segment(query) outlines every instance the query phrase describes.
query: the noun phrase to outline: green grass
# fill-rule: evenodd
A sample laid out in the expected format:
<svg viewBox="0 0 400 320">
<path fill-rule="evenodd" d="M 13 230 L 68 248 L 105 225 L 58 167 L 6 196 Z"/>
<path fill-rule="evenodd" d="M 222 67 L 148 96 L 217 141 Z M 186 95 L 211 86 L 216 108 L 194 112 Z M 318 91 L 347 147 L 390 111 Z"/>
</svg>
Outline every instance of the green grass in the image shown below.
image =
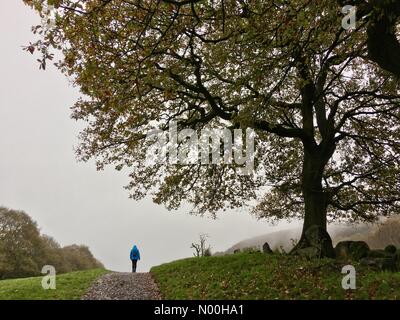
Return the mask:
<svg viewBox="0 0 400 320">
<path fill-rule="evenodd" d="M 152 268 L 151 272 L 159 286 L 164 298 L 169 299 L 400 299 L 400 273 L 378 272 L 356 264 L 356 290 L 343 290 L 341 283 L 344 276 L 341 272 L 343 265 L 332 260 L 328 259 L 309 261 L 292 256 L 279 254 L 267 255 L 260 253 L 241 253 L 232 255 L 214 257 L 190 258 L 165 264 Z"/>
<path fill-rule="evenodd" d="M 56 280 L 56 289 L 44 290 L 41 285 L 42 277 L 36 277 L 4 280 L 0 281 L 0 300 L 73 300 L 80 299 L 85 292 L 96 278 L 108 272 L 106 269 L 95 269 L 91 270 L 74 272 L 57 275 Z"/>
</svg>

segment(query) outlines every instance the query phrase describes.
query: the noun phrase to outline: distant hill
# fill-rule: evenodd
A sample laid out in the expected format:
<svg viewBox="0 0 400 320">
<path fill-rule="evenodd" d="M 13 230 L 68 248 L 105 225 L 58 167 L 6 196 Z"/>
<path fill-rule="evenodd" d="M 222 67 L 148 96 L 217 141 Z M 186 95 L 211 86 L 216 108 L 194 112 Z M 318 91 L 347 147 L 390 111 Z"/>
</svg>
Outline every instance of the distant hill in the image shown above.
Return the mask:
<svg viewBox="0 0 400 320">
<path fill-rule="evenodd" d="M 301 233 L 301 229 L 299 228 L 297 229 L 289 229 L 273 232 L 259 236 L 245 239 L 235 244 L 224 252 L 228 254 L 231 253 L 238 249 L 255 248 L 261 248 L 264 243 L 267 242 L 273 250 L 282 248 L 286 251 L 293 247 L 292 246 L 291 239 L 298 239 Z"/>
<path fill-rule="evenodd" d="M 373 249 L 383 248 L 388 245 L 392 244 L 400 248 L 400 216 L 395 216 L 384 220 L 376 224 L 357 224 L 353 225 L 337 224 L 328 225 L 328 230 L 331 236 L 334 245 L 341 241 L 348 240 L 358 240 L 367 242 L 369 246 Z M 295 242 L 300 238 L 301 232 L 301 228 L 294 228 L 292 229 L 282 230 L 243 240 L 235 244 L 224 252 L 219 252 L 214 255 L 220 255 L 233 253 L 236 249 L 255 248 L 261 248 L 264 243 L 268 242 L 272 250 L 281 249 L 289 252 L 293 246 L 293 242 Z"/>
</svg>

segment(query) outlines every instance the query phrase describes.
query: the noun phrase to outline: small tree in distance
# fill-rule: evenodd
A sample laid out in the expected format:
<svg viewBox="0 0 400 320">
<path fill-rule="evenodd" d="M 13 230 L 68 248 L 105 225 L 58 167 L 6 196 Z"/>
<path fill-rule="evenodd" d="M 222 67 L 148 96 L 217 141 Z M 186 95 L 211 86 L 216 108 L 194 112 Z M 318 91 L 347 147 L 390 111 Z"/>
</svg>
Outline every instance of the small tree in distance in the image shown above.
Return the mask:
<svg viewBox="0 0 400 320">
<path fill-rule="evenodd" d="M 196 258 L 197 257 L 211 256 L 211 247 L 209 244 L 207 247 L 206 243 L 207 239 L 208 238 L 210 237 L 206 234 L 200 234 L 199 237 L 199 243 L 192 243 L 191 246 L 195 251 L 193 254 Z"/>
</svg>

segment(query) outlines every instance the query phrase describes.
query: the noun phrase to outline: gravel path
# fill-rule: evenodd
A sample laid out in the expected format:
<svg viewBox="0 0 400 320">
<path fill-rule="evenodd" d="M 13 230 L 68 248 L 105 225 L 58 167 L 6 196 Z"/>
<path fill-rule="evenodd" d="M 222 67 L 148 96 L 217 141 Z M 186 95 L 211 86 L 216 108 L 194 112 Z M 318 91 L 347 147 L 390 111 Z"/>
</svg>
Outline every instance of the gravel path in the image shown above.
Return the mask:
<svg viewBox="0 0 400 320">
<path fill-rule="evenodd" d="M 161 299 L 158 288 L 150 274 L 151 273 L 127 273 L 113 272 L 102 276 L 94 282 L 89 290 L 82 298 L 84 300 L 157 300 Z"/>
</svg>

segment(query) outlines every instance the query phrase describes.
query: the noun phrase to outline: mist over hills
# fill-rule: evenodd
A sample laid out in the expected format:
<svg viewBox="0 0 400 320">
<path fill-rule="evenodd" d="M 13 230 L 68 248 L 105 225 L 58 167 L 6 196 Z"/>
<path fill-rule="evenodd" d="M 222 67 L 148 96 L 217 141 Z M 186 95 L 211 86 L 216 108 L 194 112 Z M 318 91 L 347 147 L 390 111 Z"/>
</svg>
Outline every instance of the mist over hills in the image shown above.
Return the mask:
<svg viewBox="0 0 400 320">
<path fill-rule="evenodd" d="M 339 242 L 349 240 L 360 241 L 364 241 L 369 245 L 371 249 L 378 249 L 383 248 L 388 245 L 392 244 L 400 248 L 400 216 L 398 215 L 390 218 L 386 218 L 375 224 L 357 224 L 353 225 L 341 224 L 332 224 L 328 226 L 328 231 L 331 235 L 334 247 Z M 229 254 L 238 249 L 240 250 L 248 248 L 261 248 L 264 243 L 268 242 L 272 250 L 278 250 L 290 251 L 295 243 L 300 238 L 301 232 L 301 227 L 297 228 L 282 230 L 254 237 L 242 240 L 232 246 L 223 252 L 218 252 L 214 255 Z"/>
</svg>

